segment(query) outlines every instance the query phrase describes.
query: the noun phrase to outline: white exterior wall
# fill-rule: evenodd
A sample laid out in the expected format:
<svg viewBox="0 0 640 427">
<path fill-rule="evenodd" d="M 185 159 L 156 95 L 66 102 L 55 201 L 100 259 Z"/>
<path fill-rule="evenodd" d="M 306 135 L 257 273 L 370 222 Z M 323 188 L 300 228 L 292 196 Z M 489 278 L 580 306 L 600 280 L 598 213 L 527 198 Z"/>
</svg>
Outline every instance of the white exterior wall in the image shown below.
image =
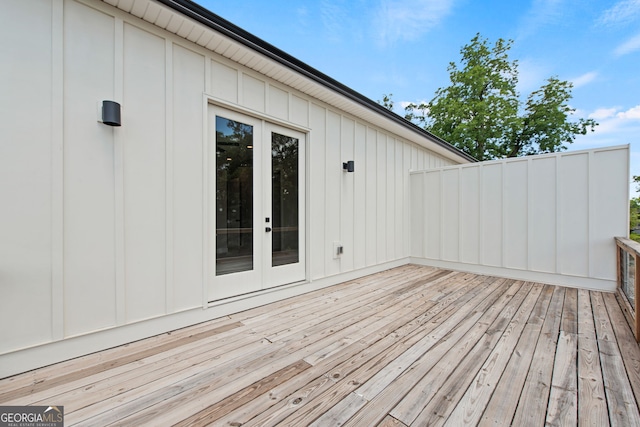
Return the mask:
<svg viewBox="0 0 640 427">
<path fill-rule="evenodd" d="M 455 163 L 437 154 L 210 51 L 100 1 L 10 0 L 4 2 L 0 25 L 3 60 L 0 77 L 4 85 L 0 99 L 0 194 L 3 200 L 0 223 L 0 377 L 219 316 L 409 261 L 409 168 L 440 167 Z M 307 130 L 307 212 L 308 218 L 307 283 L 209 307 L 206 297 L 207 253 L 206 217 L 207 195 L 206 125 L 207 101 L 266 120 Z M 122 103 L 122 127 L 116 129 L 97 122 L 96 104 L 103 99 Z M 171 26 L 171 16 L 156 5 L 145 10 Z M 334 240 L 344 244 L 344 254 L 337 261 L 332 255 Z M 355 160 L 355 173 L 342 172 L 342 161 Z"/>
<path fill-rule="evenodd" d="M 435 169 L 411 173 L 411 254 L 413 262 L 441 267 L 521 279 L 610 291 L 616 287 L 616 253 L 614 236 L 628 236 L 629 146 L 616 147 L 529 157 Z"/>
</svg>

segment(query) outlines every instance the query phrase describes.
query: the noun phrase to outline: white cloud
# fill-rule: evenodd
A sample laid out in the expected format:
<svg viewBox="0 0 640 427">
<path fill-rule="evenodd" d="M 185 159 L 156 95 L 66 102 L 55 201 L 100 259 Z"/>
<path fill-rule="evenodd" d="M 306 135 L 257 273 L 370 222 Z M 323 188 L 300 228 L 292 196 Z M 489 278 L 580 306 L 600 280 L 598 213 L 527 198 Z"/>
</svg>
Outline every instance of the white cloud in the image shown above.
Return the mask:
<svg viewBox="0 0 640 427">
<path fill-rule="evenodd" d="M 630 53 L 640 49 L 640 34 L 637 35 L 628 40 L 620 45 L 613 51 L 616 56 L 622 56 Z"/>
<path fill-rule="evenodd" d="M 629 23 L 640 17 L 640 0 L 624 0 L 617 3 L 612 7 L 604 12 L 599 21 L 600 24 L 605 25 L 616 25 Z"/>
<path fill-rule="evenodd" d="M 575 150 L 629 144 L 631 145 L 632 157 L 631 167 L 633 175 L 640 175 L 640 162 L 636 161 L 640 158 L 640 143 L 637 136 L 640 131 L 640 105 L 635 106 L 624 110 L 619 107 L 605 108 L 601 108 L 591 113 L 588 117 L 596 120 L 600 124 L 595 128 L 595 132 L 590 132 L 586 135 L 580 135 L 576 136 L 575 144 L 571 144 L 570 149 Z"/>
<path fill-rule="evenodd" d="M 456 0 L 419 0 L 411 2 L 407 2 L 402 0 L 381 0 L 374 18 L 374 23 L 379 43 L 384 46 L 395 42 L 399 40 L 413 40 L 417 38 L 439 24 L 451 11 Z"/>
<path fill-rule="evenodd" d="M 633 107 L 626 111 L 620 112 L 616 115 L 618 117 L 625 120 L 640 120 L 640 105 L 636 105 L 638 106 Z"/>
<path fill-rule="evenodd" d="M 615 116 L 617 111 L 617 108 L 613 107 L 615 108 L 600 108 L 596 110 L 592 113 L 588 115 L 588 117 L 597 120 L 602 120 L 610 118 Z"/>
<path fill-rule="evenodd" d="M 637 130 L 640 126 L 640 105 L 638 105 L 621 111 L 619 107 L 604 108 L 600 108 L 589 114 L 588 117 L 596 120 L 599 124 L 594 132 L 600 136 L 618 134 L 624 132 L 628 132 L 632 129 Z M 625 143 L 629 141 L 622 141 L 619 143 Z"/>
<path fill-rule="evenodd" d="M 617 117 L 611 117 L 601 120 L 596 121 L 600 124 L 596 128 L 596 132 L 600 135 L 606 135 L 619 133 L 625 126 L 625 121 Z"/>
<path fill-rule="evenodd" d="M 578 88 L 580 87 L 588 84 L 595 80 L 598 76 L 598 73 L 593 71 L 584 74 L 575 78 L 571 79 L 574 88 Z"/>
</svg>

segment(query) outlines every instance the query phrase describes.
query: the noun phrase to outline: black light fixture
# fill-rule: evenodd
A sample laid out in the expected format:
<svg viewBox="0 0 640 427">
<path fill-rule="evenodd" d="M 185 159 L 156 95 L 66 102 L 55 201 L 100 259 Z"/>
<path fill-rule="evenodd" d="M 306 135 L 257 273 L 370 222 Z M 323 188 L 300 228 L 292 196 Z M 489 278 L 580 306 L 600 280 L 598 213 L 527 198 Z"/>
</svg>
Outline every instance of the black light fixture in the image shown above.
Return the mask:
<svg viewBox="0 0 640 427">
<path fill-rule="evenodd" d="M 102 103 L 102 123 L 111 126 L 121 126 L 121 108 L 120 104 L 114 101 L 104 100 Z"/>
<path fill-rule="evenodd" d="M 354 172 L 354 161 L 352 160 L 347 161 L 349 162 L 343 162 L 343 170 L 347 172 Z"/>
</svg>

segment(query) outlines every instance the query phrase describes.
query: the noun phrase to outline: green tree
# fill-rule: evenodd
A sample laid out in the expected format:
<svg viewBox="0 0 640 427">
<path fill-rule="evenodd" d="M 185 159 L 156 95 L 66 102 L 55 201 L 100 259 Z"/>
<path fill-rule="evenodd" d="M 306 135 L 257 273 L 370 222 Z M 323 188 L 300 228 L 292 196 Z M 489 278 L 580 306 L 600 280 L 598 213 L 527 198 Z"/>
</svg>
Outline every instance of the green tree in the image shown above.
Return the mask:
<svg viewBox="0 0 640 427">
<path fill-rule="evenodd" d="M 632 198 L 629 205 L 630 207 L 630 222 L 629 226 L 630 232 L 630 238 L 636 241 L 640 241 L 640 235 L 633 232 L 640 224 L 640 198 Z"/>
<path fill-rule="evenodd" d="M 392 99 L 393 94 L 384 94 L 383 96 L 383 100 L 381 101 L 379 100 L 376 102 L 391 111 L 393 111 L 394 106 L 394 102 Z"/>
<path fill-rule="evenodd" d="M 570 107 L 572 84 L 551 76 L 542 87 L 528 95 L 526 102 L 522 102 L 516 88 L 518 80 L 518 62 L 509 60 L 508 53 L 514 41 L 500 39 L 491 47 L 488 41 L 477 34 L 469 44 L 462 47 L 460 66 L 451 61 L 448 68 L 451 85 L 437 90 L 433 99 L 427 103 L 411 104 L 406 108 L 406 118 L 420 123 L 429 131 L 448 141 L 458 148 L 479 160 L 519 156 L 560 151 L 566 149 L 566 145 L 573 142 L 577 134 L 586 134 L 588 130 L 593 131 L 597 123 L 591 119 L 570 120 L 575 110 Z"/>
<path fill-rule="evenodd" d="M 629 217 L 630 221 L 629 227 L 631 240 L 640 241 L 640 235 L 633 232 L 635 230 L 640 226 L 640 196 L 635 198 L 631 198 L 629 203 L 630 213 Z M 636 190 L 640 192 L 640 176 L 633 176 L 633 181 L 636 185 Z"/>
</svg>

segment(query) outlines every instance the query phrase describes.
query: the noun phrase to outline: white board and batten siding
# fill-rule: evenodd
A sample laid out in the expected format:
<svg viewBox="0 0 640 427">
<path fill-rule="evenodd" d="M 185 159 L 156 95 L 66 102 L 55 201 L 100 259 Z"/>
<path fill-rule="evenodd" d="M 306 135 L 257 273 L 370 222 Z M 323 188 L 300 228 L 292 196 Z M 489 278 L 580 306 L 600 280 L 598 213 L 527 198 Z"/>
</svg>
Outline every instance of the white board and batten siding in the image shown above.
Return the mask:
<svg viewBox="0 0 640 427">
<path fill-rule="evenodd" d="M 3 61 L 0 77 L 5 84 L 0 102 L 0 194 L 3 200 L 0 223 L 0 377 L 219 316 L 235 310 L 281 298 L 409 261 L 409 169 L 453 165 L 453 161 L 276 81 L 212 51 L 97 0 L 7 0 L 0 15 Z M 207 241 L 212 238 L 207 223 L 208 196 L 207 131 L 206 118 L 208 102 L 307 133 L 307 281 L 299 286 L 272 290 L 268 294 L 209 307 L 206 297 L 209 258 Z M 110 99 L 122 103 L 122 127 L 113 128 L 97 122 L 97 102 Z M 159 20 L 172 19 L 168 9 L 153 2 L 145 11 Z M 214 46 L 232 43 L 219 35 L 201 34 Z M 355 173 L 342 172 L 342 161 L 355 160 Z M 336 260 L 333 255 L 334 241 L 344 245 L 344 254 Z"/>
<path fill-rule="evenodd" d="M 499 276 L 611 291 L 616 287 L 616 251 L 613 237 L 628 235 L 629 146 L 607 148 L 554 154 L 440 168 L 411 173 L 411 254 L 413 262 Z"/>
</svg>

